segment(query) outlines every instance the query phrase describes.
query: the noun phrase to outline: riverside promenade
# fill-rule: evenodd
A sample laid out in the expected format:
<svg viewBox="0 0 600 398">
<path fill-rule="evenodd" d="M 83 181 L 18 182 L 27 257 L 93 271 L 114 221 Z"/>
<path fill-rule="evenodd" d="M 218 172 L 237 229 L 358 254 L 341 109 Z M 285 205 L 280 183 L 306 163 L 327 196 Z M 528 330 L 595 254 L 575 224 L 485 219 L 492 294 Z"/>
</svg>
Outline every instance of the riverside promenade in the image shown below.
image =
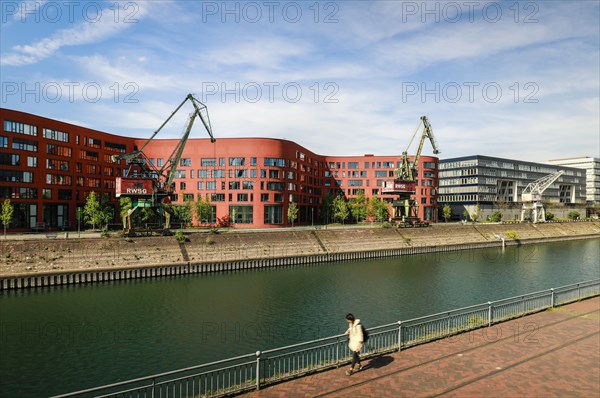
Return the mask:
<svg viewBox="0 0 600 398">
<path fill-rule="evenodd" d="M 600 296 L 498 324 L 394 353 L 363 361 L 363 370 L 350 376 L 345 376 L 346 366 L 290 381 L 247 394 L 248 397 L 345 397 L 349 396 L 374 397 L 594 397 L 600 396 Z"/>
</svg>

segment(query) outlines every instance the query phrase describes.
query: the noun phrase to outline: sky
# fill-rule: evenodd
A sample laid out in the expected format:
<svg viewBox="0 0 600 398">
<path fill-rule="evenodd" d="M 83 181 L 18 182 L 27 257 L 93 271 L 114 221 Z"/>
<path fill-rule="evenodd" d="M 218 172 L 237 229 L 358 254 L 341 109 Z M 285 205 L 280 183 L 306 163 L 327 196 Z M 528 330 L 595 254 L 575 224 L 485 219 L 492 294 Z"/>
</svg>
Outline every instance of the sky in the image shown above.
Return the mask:
<svg viewBox="0 0 600 398">
<path fill-rule="evenodd" d="M 552 159 L 577 156 L 600 156 L 600 1 L 588 1 L 266 1 L 4 1 L 0 1 L 0 42 L 1 106 L 112 133 L 143 138 L 150 136 L 190 92 L 207 106 L 215 137 L 270 137 L 291 140 L 321 155 L 392 155 L 416 151 L 416 142 L 407 147 L 424 114 L 429 119 L 443 159 L 476 154 L 542 162 Z M 188 102 L 156 138 L 180 137 L 191 106 Z M 195 124 L 191 137 L 208 137 L 200 122 Z M 423 154 L 433 153 L 427 142 Z"/>
</svg>

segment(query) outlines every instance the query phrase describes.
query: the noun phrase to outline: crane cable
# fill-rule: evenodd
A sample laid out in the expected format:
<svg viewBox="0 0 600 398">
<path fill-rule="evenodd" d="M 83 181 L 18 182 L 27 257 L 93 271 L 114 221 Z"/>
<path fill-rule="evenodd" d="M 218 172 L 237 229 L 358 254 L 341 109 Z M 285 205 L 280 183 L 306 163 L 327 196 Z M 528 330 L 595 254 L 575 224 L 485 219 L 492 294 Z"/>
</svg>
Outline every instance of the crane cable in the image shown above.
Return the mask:
<svg viewBox="0 0 600 398">
<path fill-rule="evenodd" d="M 415 138 L 420 126 L 421 126 L 422 121 L 420 120 L 415 130 L 411 139 L 410 140 L 405 152 L 409 153 L 408 152 L 408 151 L 410 147 L 411 146 L 414 139 Z"/>
</svg>

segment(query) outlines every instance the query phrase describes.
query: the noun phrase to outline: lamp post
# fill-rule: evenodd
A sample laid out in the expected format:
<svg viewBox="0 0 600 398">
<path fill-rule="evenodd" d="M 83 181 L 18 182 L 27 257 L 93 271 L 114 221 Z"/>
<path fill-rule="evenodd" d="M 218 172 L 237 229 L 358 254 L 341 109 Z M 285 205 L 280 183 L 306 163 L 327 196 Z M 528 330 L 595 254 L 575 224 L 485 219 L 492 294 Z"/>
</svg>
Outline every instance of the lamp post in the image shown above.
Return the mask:
<svg viewBox="0 0 600 398">
<path fill-rule="evenodd" d="M 80 230 L 81 212 L 81 207 L 77 207 L 76 216 L 77 216 L 78 224 L 78 238 L 80 238 Z"/>
</svg>

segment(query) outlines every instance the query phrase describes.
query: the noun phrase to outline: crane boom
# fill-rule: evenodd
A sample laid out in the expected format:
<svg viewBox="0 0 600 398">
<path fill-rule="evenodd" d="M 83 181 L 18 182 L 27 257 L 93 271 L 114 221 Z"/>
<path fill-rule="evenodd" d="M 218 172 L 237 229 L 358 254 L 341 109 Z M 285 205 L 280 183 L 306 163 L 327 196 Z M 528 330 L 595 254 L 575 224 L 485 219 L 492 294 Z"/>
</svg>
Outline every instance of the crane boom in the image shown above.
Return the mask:
<svg viewBox="0 0 600 398">
<path fill-rule="evenodd" d="M 116 197 L 129 197 L 132 202 L 132 208 L 128 211 L 127 218 L 124 222 L 124 228 L 127 232 L 131 232 L 131 216 L 138 207 L 145 207 L 156 208 L 163 212 L 166 218 L 165 229 L 169 229 L 169 206 L 163 206 L 169 204 L 175 187 L 174 180 L 186 144 L 197 116 L 201 120 L 209 136 L 211 143 L 215 142 L 206 105 L 196 99 L 192 94 L 188 94 L 170 115 L 140 148 L 128 154 L 116 155 L 112 157 L 114 163 L 125 159 L 129 165 L 123 177 L 116 177 Z M 193 110 L 188 116 L 183 135 L 162 167 L 158 169 L 149 163 L 143 151 L 146 147 L 183 106 L 189 100 L 193 106 Z M 138 177 L 137 169 L 133 169 L 134 166 L 139 168 L 140 174 Z"/>
<path fill-rule="evenodd" d="M 563 169 L 543 177 L 528 184 L 523 191 L 521 197 L 523 204 L 521 215 L 521 223 L 528 217 L 533 223 L 546 222 L 544 205 L 541 200 L 543 192 L 555 182 L 558 178 L 564 174 Z"/>
<path fill-rule="evenodd" d="M 554 183 L 558 178 L 564 174 L 564 170 L 561 170 L 556 172 L 549 175 L 543 177 L 528 184 L 524 189 L 522 193 L 522 201 L 536 201 L 541 200 L 541 197 L 544 191 Z"/>
</svg>

